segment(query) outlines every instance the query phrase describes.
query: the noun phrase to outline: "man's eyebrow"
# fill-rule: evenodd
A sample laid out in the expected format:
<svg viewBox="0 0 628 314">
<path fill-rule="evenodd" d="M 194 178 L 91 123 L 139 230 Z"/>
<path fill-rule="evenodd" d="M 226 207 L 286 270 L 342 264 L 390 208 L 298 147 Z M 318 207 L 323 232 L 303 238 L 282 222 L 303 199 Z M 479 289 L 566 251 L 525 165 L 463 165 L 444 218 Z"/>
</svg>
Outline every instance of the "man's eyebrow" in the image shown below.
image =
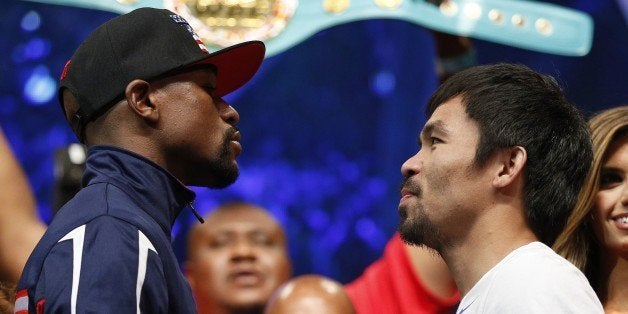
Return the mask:
<svg viewBox="0 0 628 314">
<path fill-rule="evenodd" d="M 449 133 L 447 130 L 445 122 L 441 120 L 435 120 L 435 121 L 427 123 L 424 127 L 420 135 L 419 141 L 422 137 L 424 139 L 429 138 L 432 134 L 432 133 L 436 132 L 440 133 L 444 135 L 448 135 Z"/>
</svg>

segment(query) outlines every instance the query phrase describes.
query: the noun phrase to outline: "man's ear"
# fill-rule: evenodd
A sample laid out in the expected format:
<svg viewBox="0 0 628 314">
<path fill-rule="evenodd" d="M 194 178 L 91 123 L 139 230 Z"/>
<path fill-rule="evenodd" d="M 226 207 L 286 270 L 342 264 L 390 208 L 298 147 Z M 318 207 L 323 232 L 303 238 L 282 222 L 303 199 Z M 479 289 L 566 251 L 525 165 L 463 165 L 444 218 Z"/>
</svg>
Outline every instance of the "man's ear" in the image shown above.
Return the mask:
<svg viewBox="0 0 628 314">
<path fill-rule="evenodd" d="M 508 186 L 518 177 L 523 173 L 525 165 L 527 161 L 527 153 L 524 147 L 518 146 L 500 150 L 498 154 L 499 170 L 493 181 L 493 185 L 499 188 Z"/>
<path fill-rule="evenodd" d="M 125 93 L 127 104 L 131 110 L 139 116 L 151 123 L 156 123 L 159 118 L 159 113 L 156 106 L 151 101 L 149 97 L 151 90 L 150 85 L 147 81 L 136 79 L 129 83 L 126 88 Z"/>
<path fill-rule="evenodd" d="M 75 96 L 71 93 L 69 89 L 65 88 L 62 90 L 63 107 L 66 118 L 75 134 L 80 137 L 79 132 L 80 132 L 78 123 L 79 121 L 75 117 L 75 113 L 78 111 L 79 107 L 78 101 Z"/>
</svg>

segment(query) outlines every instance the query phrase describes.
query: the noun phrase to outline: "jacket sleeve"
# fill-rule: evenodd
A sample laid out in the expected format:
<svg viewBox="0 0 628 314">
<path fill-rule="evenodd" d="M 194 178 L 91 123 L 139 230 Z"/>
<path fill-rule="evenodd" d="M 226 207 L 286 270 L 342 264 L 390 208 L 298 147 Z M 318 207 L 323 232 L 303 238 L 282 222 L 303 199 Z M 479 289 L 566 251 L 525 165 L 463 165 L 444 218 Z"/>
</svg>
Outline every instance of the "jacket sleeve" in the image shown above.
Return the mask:
<svg viewBox="0 0 628 314">
<path fill-rule="evenodd" d="M 46 257 L 35 293 L 35 303 L 39 313 L 43 307 L 44 313 L 82 313 L 86 312 L 97 313 L 166 313 L 168 308 L 168 295 L 161 262 L 157 253 L 150 240 L 135 227 L 121 220 L 107 216 L 101 216 L 85 225 L 79 226 L 64 236 L 54 247 Z"/>
</svg>

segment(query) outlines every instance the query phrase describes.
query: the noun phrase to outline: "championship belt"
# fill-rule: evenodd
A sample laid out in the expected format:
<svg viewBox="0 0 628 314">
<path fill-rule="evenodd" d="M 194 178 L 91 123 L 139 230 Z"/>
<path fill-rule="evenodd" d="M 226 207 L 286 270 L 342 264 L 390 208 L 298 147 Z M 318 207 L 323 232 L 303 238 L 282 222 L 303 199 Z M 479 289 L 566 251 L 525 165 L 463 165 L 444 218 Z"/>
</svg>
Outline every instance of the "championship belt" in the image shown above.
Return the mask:
<svg viewBox="0 0 628 314">
<path fill-rule="evenodd" d="M 588 14 L 572 9 L 538 1 L 508 0 L 447 0 L 443 1 L 423 0 L 205 0 L 29 0 L 43 3 L 73 6 L 108 11 L 122 14 L 141 7 L 166 8 L 184 17 L 192 26 L 211 51 L 247 40 L 260 40 L 266 42 L 266 57 L 280 53 L 322 30 L 339 24 L 368 19 L 399 19 L 441 32 L 473 38 L 540 52 L 569 56 L 584 56 L 590 51 L 593 35 L 593 20 Z"/>
</svg>

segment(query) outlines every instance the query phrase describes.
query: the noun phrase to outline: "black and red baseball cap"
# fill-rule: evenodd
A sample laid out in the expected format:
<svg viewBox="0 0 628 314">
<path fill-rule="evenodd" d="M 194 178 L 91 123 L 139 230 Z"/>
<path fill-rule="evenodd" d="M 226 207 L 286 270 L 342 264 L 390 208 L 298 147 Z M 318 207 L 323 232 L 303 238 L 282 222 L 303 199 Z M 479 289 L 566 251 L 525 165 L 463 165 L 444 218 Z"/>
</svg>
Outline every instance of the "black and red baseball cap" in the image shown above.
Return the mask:
<svg viewBox="0 0 628 314">
<path fill-rule="evenodd" d="M 77 120 L 79 128 L 75 132 L 80 139 L 85 124 L 95 119 L 115 104 L 123 94 L 128 84 L 135 79 L 150 80 L 171 72 L 177 72 L 199 64 L 211 64 L 216 68 L 217 84 L 215 90 L 218 96 L 223 96 L 241 87 L 252 78 L 259 68 L 264 58 L 265 46 L 261 41 L 249 41 L 238 44 L 210 53 L 185 19 L 169 10 L 152 8 L 140 8 L 112 19 L 95 29 L 79 47 L 63 69 L 58 94 L 63 109 L 63 90 L 68 89 L 78 100 L 80 110 L 72 117 Z"/>
</svg>

